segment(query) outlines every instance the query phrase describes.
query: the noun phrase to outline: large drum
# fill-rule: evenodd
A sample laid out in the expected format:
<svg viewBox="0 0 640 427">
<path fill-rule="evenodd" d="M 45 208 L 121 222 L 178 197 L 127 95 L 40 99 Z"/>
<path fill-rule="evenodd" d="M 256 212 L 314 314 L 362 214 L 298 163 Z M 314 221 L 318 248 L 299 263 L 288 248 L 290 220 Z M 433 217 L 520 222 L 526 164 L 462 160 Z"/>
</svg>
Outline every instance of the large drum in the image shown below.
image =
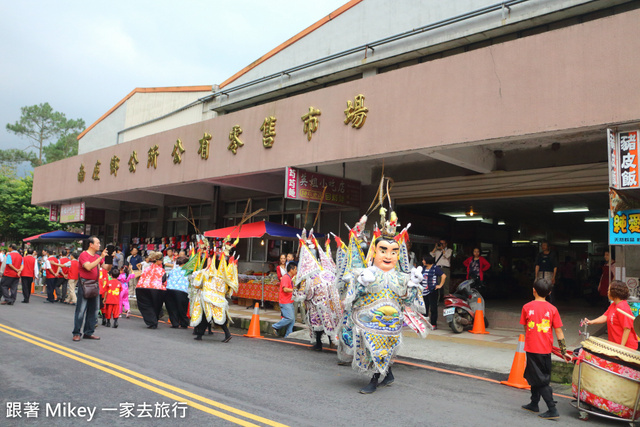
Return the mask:
<svg viewBox="0 0 640 427">
<path fill-rule="evenodd" d="M 578 386 L 580 387 L 579 400 L 601 410 L 625 419 L 631 420 L 634 415 L 634 407 L 636 410 L 635 419 L 640 419 L 640 408 L 638 402 L 640 390 L 640 352 L 634 351 L 628 348 L 597 337 L 591 337 L 587 340 L 582 342 L 583 347 L 580 351 L 576 365 L 573 372 L 572 383 L 572 389 L 574 397 L 578 398 Z"/>
</svg>

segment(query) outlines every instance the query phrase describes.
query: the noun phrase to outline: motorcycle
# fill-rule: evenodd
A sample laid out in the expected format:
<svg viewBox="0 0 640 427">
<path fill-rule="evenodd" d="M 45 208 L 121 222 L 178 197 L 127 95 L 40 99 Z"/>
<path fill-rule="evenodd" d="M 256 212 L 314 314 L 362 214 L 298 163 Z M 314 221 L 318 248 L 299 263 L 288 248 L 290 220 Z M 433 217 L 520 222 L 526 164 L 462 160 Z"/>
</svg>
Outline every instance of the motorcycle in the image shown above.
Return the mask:
<svg viewBox="0 0 640 427">
<path fill-rule="evenodd" d="M 470 279 L 461 283 L 453 294 L 445 295 L 443 315 L 454 333 L 462 333 L 463 331 L 472 329 L 476 310 L 481 310 L 485 313 L 485 304 L 484 299 L 478 290 L 480 286 L 472 287 L 476 280 Z M 490 326 L 485 315 L 484 319 L 485 327 Z"/>
</svg>

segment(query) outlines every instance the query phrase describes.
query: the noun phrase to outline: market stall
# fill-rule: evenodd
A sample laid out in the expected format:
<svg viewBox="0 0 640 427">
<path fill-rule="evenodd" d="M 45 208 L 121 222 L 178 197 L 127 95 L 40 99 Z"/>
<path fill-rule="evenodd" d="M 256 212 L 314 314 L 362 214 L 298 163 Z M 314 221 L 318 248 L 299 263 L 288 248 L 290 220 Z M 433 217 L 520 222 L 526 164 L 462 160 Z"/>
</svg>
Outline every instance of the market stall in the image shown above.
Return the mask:
<svg viewBox="0 0 640 427">
<path fill-rule="evenodd" d="M 240 227 L 234 226 L 218 229 L 208 231 L 204 233 L 205 237 L 222 239 L 228 236 L 233 239 L 238 238 L 257 238 L 277 240 L 298 240 L 297 236 L 302 234 L 302 229 L 263 220 L 245 224 Z M 239 284 L 238 292 L 234 294 L 237 298 L 248 300 L 261 300 L 261 306 L 264 306 L 264 301 L 278 302 L 279 282 L 276 275 L 252 275 L 238 274 Z M 316 238 L 324 236 L 316 234 Z"/>
</svg>

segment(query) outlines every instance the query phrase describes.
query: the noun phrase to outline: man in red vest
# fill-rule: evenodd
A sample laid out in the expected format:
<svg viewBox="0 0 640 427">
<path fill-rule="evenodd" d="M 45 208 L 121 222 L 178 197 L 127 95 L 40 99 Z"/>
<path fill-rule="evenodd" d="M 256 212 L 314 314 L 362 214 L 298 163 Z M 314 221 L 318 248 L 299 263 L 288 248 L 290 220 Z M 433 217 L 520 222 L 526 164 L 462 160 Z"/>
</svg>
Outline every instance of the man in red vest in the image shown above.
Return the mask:
<svg viewBox="0 0 640 427">
<path fill-rule="evenodd" d="M 43 302 L 48 303 L 55 303 L 54 292 L 56 285 L 56 278 L 58 271 L 58 261 L 56 257 L 52 255 L 50 256 L 52 252 L 46 249 L 43 252 L 43 257 L 45 260 L 46 281 L 47 291 L 47 299 Z"/>
<path fill-rule="evenodd" d="M 57 283 L 56 287 L 60 289 L 60 295 L 58 295 L 58 302 L 66 302 L 67 297 L 68 285 L 68 276 L 70 264 L 70 260 L 66 254 L 66 249 L 62 249 L 60 252 L 59 263 L 59 270 L 57 279 Z"/>
<path fill-rule="evenodd" d="M 23 298 L 23 303 L 29 303 L 31 293 L 31 289 L 34 279 L 34 277 L 38 277 L 38 264 L 36 259 L 34 255 L 34 251 L 31 247 L 27 251 L 27 255 L 23 257 L 22 266 L 21 279 Z"/>
<path fill-rule="evenodd" d="M 17 289 L 22 269 L 22 256 L 18 253 L 16 244 L 11 244 L 10 246 L 11 252 L 6 257 L 6 267 L 2 278 L 0 281 L 0 287 L 2 291 L 2 296 L 4 297 L 4 301 L 0 302 L 0 305 L 13 305 L 16 299 L 17 293 Z"/>
<path fill-rule="evenodd" d="M 72 252 L 69 256 L 70 260 L 69 274 L 68 279 L 68 289 L 67 298 L 66 302 L 72 305 L 75 305 L 77 300 L 76 291 L 76 286 L 78 281 L 79 275 L 79 263 L 77 259 L 78 255 L 76 252 Z"/>
</svg>

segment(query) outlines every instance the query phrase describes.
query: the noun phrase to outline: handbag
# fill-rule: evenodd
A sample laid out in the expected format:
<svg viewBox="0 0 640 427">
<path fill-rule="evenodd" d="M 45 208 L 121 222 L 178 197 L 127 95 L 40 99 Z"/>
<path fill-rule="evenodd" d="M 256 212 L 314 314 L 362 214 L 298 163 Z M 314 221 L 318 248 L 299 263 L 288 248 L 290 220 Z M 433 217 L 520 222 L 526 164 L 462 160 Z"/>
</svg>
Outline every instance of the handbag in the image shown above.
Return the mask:
<svg viewBox="0 0 640 427">
<path fill-rule="evenodd" d="M 82 287 L 83 291 L 83 295 L 85 299 L 92 298 L 99 296 L 99 286 L 97 281 L 88 279 L 80 278 L 80 283 Z"/>
</svg>

